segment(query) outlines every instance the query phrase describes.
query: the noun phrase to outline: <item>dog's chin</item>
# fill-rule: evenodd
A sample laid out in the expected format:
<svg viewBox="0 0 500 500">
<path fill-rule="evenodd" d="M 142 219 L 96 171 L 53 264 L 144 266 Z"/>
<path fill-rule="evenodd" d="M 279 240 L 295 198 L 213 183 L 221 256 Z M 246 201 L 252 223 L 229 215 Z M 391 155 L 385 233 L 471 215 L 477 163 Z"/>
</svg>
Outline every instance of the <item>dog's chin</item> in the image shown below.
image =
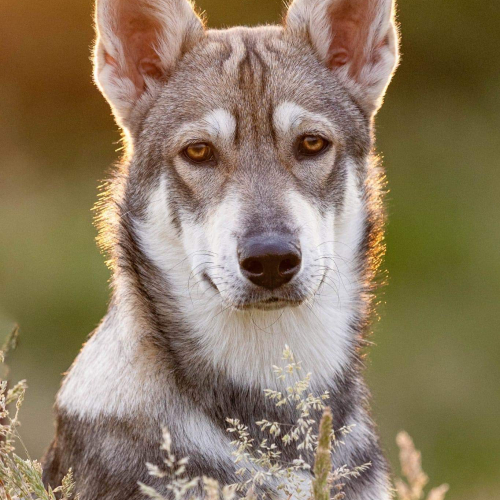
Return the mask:
<svg viewBox="0 0 500 500">
<path fill-rule="evenodd" d="M 273 311 L 282 309 L 298 307 L 306 301 L 308 297 L 303 297 L 299 294 L 288 291 L 287 297 L 280 296 L 279 292 L 274 293 L 270 292 L 263 292 L 261 296 L 256 296 L 255 292 L 249 292 L 248 298 L 239 296 L 237 300 L 233 300 L 227 297 L 224 298 L 224 302 L 226 302 L 230 308 L 239 311 L 259 310 L 264 311 Z M 220 294 L 220 291 L 208 274 L 204 274 L 203 277 L 211 287 Z"/>
<path fill-rule="evenodd" d="M 272 311 L 289 308 L 290 307 L 296 307 L 300 306 L 303 302 L 303 300 L 288 300 L 282 299 L 278 297 L 274 297 L 260 301 L 251 301 L 238 303 L 233 305 L 233 309 L 241 311 L 255 310 L 268 311 Z"/>
</svg>

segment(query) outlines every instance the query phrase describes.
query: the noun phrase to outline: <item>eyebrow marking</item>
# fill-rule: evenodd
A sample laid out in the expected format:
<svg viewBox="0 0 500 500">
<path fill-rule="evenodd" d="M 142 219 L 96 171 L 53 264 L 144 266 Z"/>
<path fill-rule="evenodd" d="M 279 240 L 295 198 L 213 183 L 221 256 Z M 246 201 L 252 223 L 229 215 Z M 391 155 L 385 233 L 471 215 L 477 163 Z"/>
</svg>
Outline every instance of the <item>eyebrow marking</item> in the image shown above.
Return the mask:
<svg viewBox="0 0 500 500">
<path fill-rule="evenodd" d="M 235 137 L 237 124 L 236 120 L 232 113 L 222 108 L 217 108 L 207 113 L 199 120 L 183 124 L 177 131 L 174 137 L 174 141 L 177 147 L 185 146 L 194 141 L 214 140 L 233 141 Z"/>
<path fill-rule="evenodd" d="M 289 101 L 285 101 L 278 105 L 275 110 L 273 116 L 273 122 L 275 127 L 280 133 L 284 134 L 298 127 L 305 120 L 318 123 L 331 129 L 334 125 L 325 116 L 307 111 L 306 109 L 295 103 Z"/>
<path fill-rule="evenodd" d="M 233 115 L 227 110 L 220 108 L 208 113 L 203 119 L 211 130 L 208 131 L 217 138 L 220 138 L 228 140 L 234 137 L 236 129 L 236 121 Z"/>
<path fill-rule="evenodd" d="M 307 112 L 305 109 L 295 103 L 286 101 L 278 105 L 275 109 L 273 119 L 274 125 L 281 133 L 285 133 L 296 127 L 305 116 Z"/>
</svg>

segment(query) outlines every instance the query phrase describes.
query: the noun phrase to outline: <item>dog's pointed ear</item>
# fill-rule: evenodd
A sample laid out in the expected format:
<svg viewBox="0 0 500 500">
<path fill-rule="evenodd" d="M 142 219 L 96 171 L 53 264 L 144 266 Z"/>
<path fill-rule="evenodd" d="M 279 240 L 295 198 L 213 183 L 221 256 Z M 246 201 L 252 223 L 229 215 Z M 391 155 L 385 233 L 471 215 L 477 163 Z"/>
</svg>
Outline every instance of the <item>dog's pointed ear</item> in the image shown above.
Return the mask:
<svg viewBox="0 0 500 500">
<path fill-rule="evenodd" d="M 294 0 L 290 6 L 285 20 L 287 32 L 294 36 L 302 36 L 311 42 L 321 60 L 354 90 L 361 104 L 370 116 L 381 106 L 383 96 L 398 62 L 398 35 L 394 20 L 395 7 L 394 0 Z"/>
<path fill-rule="evenodd" d="M 173 70 L 178 59 L 204 36 L 204 28 L 201 20 L 195 13 L 189 0 L 96 0 L 96 24 L 97 38 L 94 56 L 94 74 L 96 82 L 111 105 L 118 123 L 125 128 L 129 127 L 128 120 L 135 106 L 144 95 L 152 91 L 158 81 L 167 77 Z"/>
</svg>

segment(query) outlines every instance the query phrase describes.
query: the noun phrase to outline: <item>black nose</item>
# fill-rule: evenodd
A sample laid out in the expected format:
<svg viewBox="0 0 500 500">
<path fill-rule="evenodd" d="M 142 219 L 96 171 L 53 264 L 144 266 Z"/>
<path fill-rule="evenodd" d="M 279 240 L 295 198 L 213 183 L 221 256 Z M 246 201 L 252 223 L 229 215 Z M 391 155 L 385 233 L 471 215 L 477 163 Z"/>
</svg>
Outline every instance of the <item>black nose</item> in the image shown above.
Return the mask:
<svg viewBox="0 0 500 500">
<path fill-rule="evenodd" d="M 239 249 L 239 262 L 242 274 L 246 277 L 253 283 L 258 286 L 271 290 L 275 289 L 287 283 L 298 273 L 301 263 L 301 254 L 299 244 L 291 240 L 290 236 L 272 235 L 268 236 L 260 236 L 249 238 L 242 242 Z"/>
</svg>

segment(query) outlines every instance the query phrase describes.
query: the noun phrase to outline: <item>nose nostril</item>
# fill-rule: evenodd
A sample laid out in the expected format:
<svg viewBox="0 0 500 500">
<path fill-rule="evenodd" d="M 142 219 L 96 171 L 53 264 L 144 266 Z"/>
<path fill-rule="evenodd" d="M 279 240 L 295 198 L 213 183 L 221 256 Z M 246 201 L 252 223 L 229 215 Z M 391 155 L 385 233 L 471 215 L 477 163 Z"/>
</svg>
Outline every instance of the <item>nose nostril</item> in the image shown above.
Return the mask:
<svg viewBox="0 0 500 500">
<path fill-rule="evenodd" d="M 298 259 L 296 258 L 287 258 L 283 260 L 282 260 L 279 265 L 279 274 L 282 275 L 286 275 L 295 270 L 298 265 Z"/>
<path fill-rule="evenodd" d="M 238 250 L 239 264 L 242 275 L 255 285 L 271 290 L 276 289 L 290 282 L 299 271 L 301 263 L 301 258 L 300 247 L 292 241 L 286 236 L 275 235 L 265 236 L 261 236 L 250 238 L 242 243 Z"/>
<path fill-rule="evenodd" d="M 246 259 L 242 264 L 243 269 L 250 274 L 255 276 L 259 276 L 263 274 L 264 272 L 264 267 L 262 263 L 255 259 Z"/>
</svg>

